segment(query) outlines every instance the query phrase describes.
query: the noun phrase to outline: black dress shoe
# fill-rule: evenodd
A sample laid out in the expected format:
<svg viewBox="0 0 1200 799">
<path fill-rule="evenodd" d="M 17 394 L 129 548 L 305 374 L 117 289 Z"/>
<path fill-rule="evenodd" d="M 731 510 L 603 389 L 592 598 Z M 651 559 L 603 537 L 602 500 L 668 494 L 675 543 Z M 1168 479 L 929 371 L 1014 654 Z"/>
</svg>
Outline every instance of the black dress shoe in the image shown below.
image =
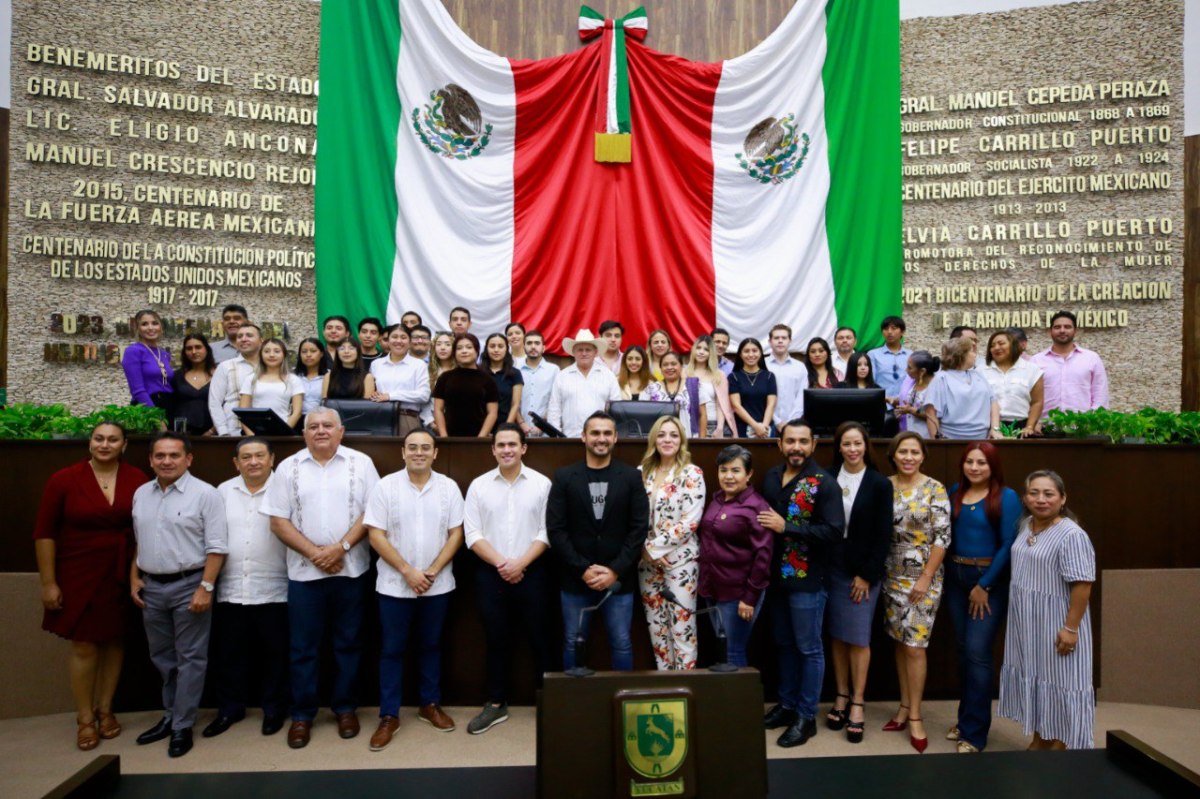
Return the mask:
<svg viewBox="0 0 1200 799">
<path fill-rule="evenodd" d="M 817 731 L 815 719 L 797 720 L 781 735 L 777 742 L 779 746 L 787 748 L 802 745 L 815 735 Z"/>
<path fill-rule="evenodd" d="M 763 721 L 765 729 L 775 729 L 783 727 L 789 727 L 797 722 L 798 718 L 797 711 L 785 708 L 780 704 L 775 704 L 765 715 Z"/>
<path fill-rule="evenodd" d="M 234 724 L 245 718 L 244 712 L 234 716 L 220 715 L 202 730 L 202 737 L 209 738 L 217 736 L 225 732 Z"/>
<path fill-rule="evenodd" d="M 284 716 L 264 716 L 262 723 L 261 731 L 264 736 L 270 736 L 275 734 L 281 730 L 285 722 Z"/>
<path fill-rule="evenodd" d="M 163 716 L 157 724 L 153 727 L 139 735 L 136 739 L 137 745 L 144 745 L 156 742 L 165 739 L 171 735 L 171 727 L 172 721 L 170 716 Z"/>
<path fill-rule="evenodd" d="M 192 748 L 193 744 L 192 729 L 190 728 L 171 731 L 168 752 L 169 757 L 174 758 L 180 757 L 188 753 Z"/>
</svg>

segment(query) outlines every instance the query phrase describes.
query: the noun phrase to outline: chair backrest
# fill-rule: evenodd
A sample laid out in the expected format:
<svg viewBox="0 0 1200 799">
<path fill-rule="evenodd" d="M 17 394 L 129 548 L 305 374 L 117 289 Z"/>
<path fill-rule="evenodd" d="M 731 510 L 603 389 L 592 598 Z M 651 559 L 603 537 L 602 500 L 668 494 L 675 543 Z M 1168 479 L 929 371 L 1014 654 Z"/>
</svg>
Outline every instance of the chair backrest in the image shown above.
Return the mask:
<svg viewBox="0 0 1200 799">
<path fill-rule="evenodd" d="M 377 402 L 361 399 L 326 399 L 321 403 L 325 407 L 337 410 L 341 417 L 346 434 L 352 436 L 396 436 L 398 429 L 398 403 L 393 401 L 385 402 Z"/>
</svg>

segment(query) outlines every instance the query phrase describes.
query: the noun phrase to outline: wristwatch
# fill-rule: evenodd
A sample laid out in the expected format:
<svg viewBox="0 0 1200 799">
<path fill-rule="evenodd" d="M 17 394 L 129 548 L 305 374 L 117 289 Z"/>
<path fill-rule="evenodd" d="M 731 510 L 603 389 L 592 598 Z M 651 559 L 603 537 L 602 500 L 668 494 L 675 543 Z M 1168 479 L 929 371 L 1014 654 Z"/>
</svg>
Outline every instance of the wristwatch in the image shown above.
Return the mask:
<svg viewBox="0 0 1200 799">
<path fill-rule="evenodd" d="M 215 588 L 214 583 L 202 579 L 199 584 L 206 592 L 210 593 L 214 592 Z"/>
<path fill-rule="evenodd" d="M 343 550 L 348 553 L 351 549 L 351 544 L 344 539 L 340 540 L 340 544 Z"/>
</svg>

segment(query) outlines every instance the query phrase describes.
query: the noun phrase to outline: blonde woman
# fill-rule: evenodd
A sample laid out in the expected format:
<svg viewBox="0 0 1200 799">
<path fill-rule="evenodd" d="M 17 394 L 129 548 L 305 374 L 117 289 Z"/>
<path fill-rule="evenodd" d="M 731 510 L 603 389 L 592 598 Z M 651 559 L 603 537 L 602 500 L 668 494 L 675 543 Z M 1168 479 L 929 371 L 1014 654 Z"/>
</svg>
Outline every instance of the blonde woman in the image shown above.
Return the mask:
<svg viewBox="0 0 1200 799">
<path fill-rule="evenodd" d="M 653 380 L 649 367 L 649 360 L 645 351 L 641 346 L 630 346 L 623 354 L 618 374 L 618 384 L 621 391 L 622 400 L 637 400 Z"/>
<path fill-rule="evenodd" d="M 655 380 L 661 381 L 663 377 L 660 367 L 662 357 L 673 350 L 673 345 L 668 333 L 662 329 L 653 330 L 647 340 L 647 349 L 649 353 L 649 365 L 651 373 Z"/>
<path fill-rule="evenodd" d="M 431 388 L 436 385 L 438 376 L 457 367 L 454 358 L 454 334 L 448 331 L 437 331 L 434 335 L 428 360 L 429 384 Z M 432 396 L 422 407 L 420 413 L 421 422 L 428 429 L 434 429 L 434 408 Z"/>
<path fill-rule="evenodd" d="M 698 338 L 693 345 L 685 371 L 686 376 L 700 378 L 700 397 L 705 406 L 706 417 L 708 421 L 706 434 L 710 437 L 723 437 L 727 421 L 736 438 L 736 426 L 729 397 L 729 388 L 728 381 L 720 368 L 717 353 L 711 336 L 706 335 Z"/>
<path fill-rule="evenodd" d="M 270 408 L 291 428 L 297 424 L 301 416 L 305 391 L 303 383 L 298 376 L 287 370 L 287 347 L 280 339 L 272 338 L 263 343 L 260 353 L 259 363 L 255 374 L 245 379 L 240 389 L 239 406 L 245 408 Z M 247 435 L 252 435 L 251 431 L 243 425 L 243 429 Z"/>
<path fill-rule="evenodd" d="M 691 462 L 684 427 L 676 417 L 660 417 L 650 429 L 648 446 L 640 467 L 650 506 L 649 529 L 638 570 L 641 595 L 658 670 L 681 670 L 696 668 L 697 636 L 695 619 L 699 548 L 697 532 L 703 513 L 706 493 L 703 471 Z M 669 588 L 674 601 L 667 600 L 663 595 L 663 588 Z"/>
<path fill-rule="evenodd" d="M 123 351 L 121 361 L 128 383 L 132 404 L 167 408 L 171 405 L 173 371 L 170 351 L 162 346 L 163 324 L 160 315 L 155 311 L 147 309 L 137 312 L 133 323 L 138 338 Z"/>
</svg>

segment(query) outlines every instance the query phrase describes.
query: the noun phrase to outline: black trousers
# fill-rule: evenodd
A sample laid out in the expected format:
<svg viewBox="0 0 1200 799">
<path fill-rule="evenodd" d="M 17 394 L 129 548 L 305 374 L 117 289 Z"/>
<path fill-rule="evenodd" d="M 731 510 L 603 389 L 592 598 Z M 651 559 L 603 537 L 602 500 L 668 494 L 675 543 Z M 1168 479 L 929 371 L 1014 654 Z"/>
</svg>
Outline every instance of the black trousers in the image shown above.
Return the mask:
<svg viewBox="0 0 1200 799">
<path fill-rule="evenodd" d="M 503 580 L 493 567 L 481 561 L 476 566 L 476 584 L 479 607 L 485 632 L 486 648 L 486 688 L 488 701 L 499 704 L 506 701 L 514 639 L 523 625 L 532 647 L 535 671 L 539 686 L 542 673 L 548 669 L 551 648 L 550 641 L 549 614 L 550 599 L 547 573 L 543 556 L 533 563 L 519 583 L 511 584 Z"/>
<path fill-rule="evenodd" d="M 289 650 L 287 602 L 250 605 L 216 602 L 214 606 L 213 631 L 212 684 L 220 715 L 237 716 L 243 714 L 248 705 L 261 704 L 265 716 L 287 716 L 290 700 L 288 680 Z M 260 693 L 251 686 L 262 686 Z"/>
</svg>

